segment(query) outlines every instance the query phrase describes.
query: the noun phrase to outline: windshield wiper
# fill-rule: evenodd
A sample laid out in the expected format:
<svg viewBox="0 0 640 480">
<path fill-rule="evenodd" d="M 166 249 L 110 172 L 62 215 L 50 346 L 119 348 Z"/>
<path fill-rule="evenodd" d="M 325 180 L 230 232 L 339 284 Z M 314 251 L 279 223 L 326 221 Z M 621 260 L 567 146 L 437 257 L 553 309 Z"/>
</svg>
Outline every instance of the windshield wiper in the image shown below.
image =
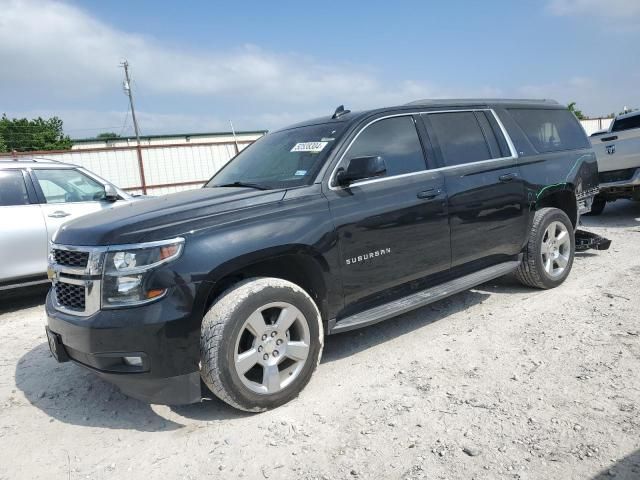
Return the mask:
<svg viewBox="0 0 640 480">
<path fill-rule="evenodd" d="M 252 188 L 260 190 L 268 190 L 269 188 L 259 184 L 244 182 L 236 181 L 236 182 L 225 184 L 213 185 L 213 187 L 241 187 Z"/>
</svg>

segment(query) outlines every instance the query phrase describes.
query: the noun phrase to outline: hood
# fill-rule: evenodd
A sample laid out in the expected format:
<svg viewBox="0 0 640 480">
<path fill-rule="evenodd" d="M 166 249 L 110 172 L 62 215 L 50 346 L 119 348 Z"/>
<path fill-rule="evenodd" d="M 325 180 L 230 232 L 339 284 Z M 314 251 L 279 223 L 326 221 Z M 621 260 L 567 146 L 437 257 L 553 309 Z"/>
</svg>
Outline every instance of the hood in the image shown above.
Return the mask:
<svg viewBox="0 0 640 480">
<path fill-rule="evenodd" d="M 221 215 L 232 211 L 243 210 L 243 214 L 250 216 L 252 210 L 264 204 L 281 201 L 286 193 L 285 189 L 262 191 L 249 188 L 235 187 L 219 187 L 193 190 L 157 197 L 148 197 L 142 200 L 108 208 L 99 212 L 78 218 L 63 225 L 54 236 L 53 242 L 65 245 L 88 246 L 136 243 L 171 238 L 192 230 L 206 228 L 221 222 Z"/>
</svg>

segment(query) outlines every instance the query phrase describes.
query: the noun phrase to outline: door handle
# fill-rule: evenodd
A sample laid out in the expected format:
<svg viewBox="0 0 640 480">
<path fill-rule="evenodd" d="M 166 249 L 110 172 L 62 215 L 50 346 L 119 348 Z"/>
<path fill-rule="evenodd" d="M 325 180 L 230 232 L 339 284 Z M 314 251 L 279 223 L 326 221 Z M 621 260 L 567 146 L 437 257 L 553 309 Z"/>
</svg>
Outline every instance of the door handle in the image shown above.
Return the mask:
<svg viewBox="0 0 640 480">
<path fill-rule="evenodd" d="M 514 173 L 509 173 L 507 174 L 506 174 L 499 176 L 499 181 L 503 183 L 507 183 L 512 181 L 513 179 L 517 177 L 518 176 Z"/>
<path fill-rule="evenodd" d="M 432 189 L 425 190 L 417 193 L 417 198 L 429 200 L 434 198 L 441 194 L 441 190 L 432 188 Z"/>
<path fill-rule="evenodd" d="M 56 211 L 48 215 L 48 217 L 55 218 L 63 218 L 71 215 L 72 214 L 62 211 Z"/>
</svg>

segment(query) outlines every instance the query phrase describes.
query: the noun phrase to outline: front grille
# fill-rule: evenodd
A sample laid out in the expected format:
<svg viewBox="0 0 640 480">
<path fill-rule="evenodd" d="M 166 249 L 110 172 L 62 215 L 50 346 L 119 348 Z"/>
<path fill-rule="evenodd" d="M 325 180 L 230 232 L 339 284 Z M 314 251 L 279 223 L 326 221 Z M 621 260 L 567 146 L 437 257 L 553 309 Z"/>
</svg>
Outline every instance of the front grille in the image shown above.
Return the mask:
<svg viewBox="0 0 640 480">
<path fill-rule="evenodd" d="M 625 169 L 609 171 L 599 173 L 599 177 L 600 183 L 607 183 L 625 181 L 630 180 L 633 176 L 635 172 L 636 168 L 628 168 L 630 169 Z"/>
<path fill-rule="evenodd" d="M 85 311 L 85 290 L 84 286 L 59 282 L 56 282 L 54 285 L 57 302 L 60 306 L 77 311 Z"/>
<path fill-rule="evenodd" d="M 62 266 L 79 267 L 83 268 L 86 267 L 89 257 L 89 252 L 73 251 L 70 250 L 54 249 L 53 252 L 55 263 Z"/>
<path fill-rule="evenodd" d="M 79 267 L 83 268 L 86 267 L 89 257 L 89 252 L 74 251 L 68 250 L 58 249 L 54 249 L 53 252 L 55 263 L 62 266 Z"/>
</svg>

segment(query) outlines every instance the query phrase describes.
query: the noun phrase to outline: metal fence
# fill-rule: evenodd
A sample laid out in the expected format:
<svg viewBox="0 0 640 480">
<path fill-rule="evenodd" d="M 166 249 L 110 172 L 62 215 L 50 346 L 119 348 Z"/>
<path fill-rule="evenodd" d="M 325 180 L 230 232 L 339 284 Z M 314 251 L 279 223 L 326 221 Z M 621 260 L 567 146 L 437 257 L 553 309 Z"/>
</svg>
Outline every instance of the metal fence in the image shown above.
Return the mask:
<svg viewBox="0 0 640 480">
<path fill-rule="evenodd" d="M 159 195 L 196 188 L 202 185 L 231 158 L 239 151 L 251 144 L 252 140 L 238 140 L 237 144 L 233 142 L 220 142 L 189 144 L 148 145 L 144 146 L 96 148 L 59 151 L 22 152 L 13 154 L 2 154 L 2 157 L 39 157 L 82 166 L 113 183 L 123 189 L 132 193 L 146 193 L 152 195 Z"/>
</svg>

